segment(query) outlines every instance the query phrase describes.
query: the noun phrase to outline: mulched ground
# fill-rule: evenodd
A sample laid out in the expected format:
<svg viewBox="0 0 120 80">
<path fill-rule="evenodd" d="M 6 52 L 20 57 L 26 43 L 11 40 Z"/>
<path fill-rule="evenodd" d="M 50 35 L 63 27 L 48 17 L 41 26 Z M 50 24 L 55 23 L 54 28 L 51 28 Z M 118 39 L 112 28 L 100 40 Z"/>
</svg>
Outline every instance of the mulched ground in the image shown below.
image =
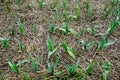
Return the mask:
<svg viewBox="0 0 120 80">
<path fill-rule="evenodd" d="M 101 65 L 106 61 L 110 61 L 112 65 L 111 68 L 111 72 L 108 76 L 108 80 L 120 80 L 120 74 L 119 76 L 120 70 L 120 29 L 119 27 L 110 35 L 107 37 L 111 40 L 117 40 L 115 44 L 106 48 L 98 54 L 96 54 L 96 48 L 93 48 L 86 52 L 82 49 L 82 45 L 81 43 L 75 44 L 75 42 L 79 41 L 85 38 L 88 39 L 90 36 L 92 39 L 92 41 L 97 41 L 99 42 L 101 37 L 99 36 L 95 37 L 93 36 L 88 32 L 87 32 L 79 38 L 71 34 L 65 35 L 65 37 L 62 36 L 61 31 L 57 31 L 56 30 L 54 34 L 51 34 L 49 30 L 49 26 L 52 22 L 53 16 L 56 16 L 56 11 L 51 9 L 52 1 L 53 0 L 45 0 L 44 8 L 40 9 L 39 10 L 38 3 L 36 0 L 26 0 L 22 1 L 22 4 L 20 9 L 18 9 L 16 0 L 12 0 L 10 3 L 4 2 L 6 3 L 0 3 L 0 38 L 4 37 L 8 37 L 9 39 L 9 49 L 7 50 L 4 49 L 2 44 L 0 41 L 0 74 L 2 74 L 6 76 L 7 80 L 24 80 L 23 72 L 24 70 L 29 73 L 30 77 L 35 80 L 41 80 L 43 75 L 47 76 L 48 80 L 52 79 L 47 68 L 47 62 L 46 64 L 48 51 L 47 45 L 47 41 L 48 35 L 52 38 L 55 38 L 55 45 L 57 46 L 65 40 L 67 41 L 68 45 L 75 49 L 76 50 L 81 54 L 76 56 L 80 59 L 80 63 L 82 68 L 85 68 L 90 62 L 93 58 L 98 61 L 99 65 L 94 73 L 90 76 L 91 80 L 102 80 L 101 78 L 102 72 Z M 100 26 L 102 25 L 104 27 L 96 29 L 95 33 L 101 32 L 105 32 L 108 27 L 110 23 L 114 18 L 111 14 L 108 19 L 104 20 L 103 17 L 104 13 L 103 11 L 104 7 L 110 4 L 111 0 L 89 0 L 90 4 L 92 7 L 94 12 L 93 15 L 93 20 L 91 25 L 94 26 Z M 39 64 L 39 72 L 35 73 L 31 67 L 31 63 L 25 63 L 24 65 L 24 69 L 22 66 L 20 69 L 20 74 L 17 74 L 13 72 L 10 68 L 8 64 L 8 60 L 10 59 L 16 63 L 22 60 L 30 58 L 29 57 L 29 53 L 33 56 L 35 60 L 41 60 Z M 73 19 L 73 21 L 70 26 L 72 28 L 79 32 L 83 29 L 88 27 L 89 23 L 87 12 L 84 5 L 85 0 L 81 0 L 81 16 L 80 20 Z M 75 62 L 62 48 L 59 48 L 56 53 L 61 59 L 63 61 L 68 64 L 73 63 Z M 67 6 L 68 15 L 69 15 L 71 10 L 73 14 L 76 14 L 76 9 L 77 11 L 76 4 L 75 6 L 76 2 L 75 0 L 69 0 Z M 17 23 L 18 17 L 25 26 L 25 33 L 22 37 L 21 35 L 20 37 L 19 30 Z M 25 47 L 25 52 L 23 53 L 19 52 L 19 47 L 15 39 L 19 39 L 18 40 L 23 42 Z M 39 32 L 37 36 L 34 35 L 33 26 L 35 24 L 39 27 Z M 62 15 L 63 17 L 63 9 L 62 5 L 61 0 L 60 0 L 57 8 Z M 10 30 L 13 25 L 15 29 L 15 34 L 14 36 L 10 35 Z M 5 11 L 5 5 L 8 4 L 11 8 L 10 12 Z M 59 21 L 61 20 L 56 19 L 55 25 L 60 25 L 65 20 Z M 57 70 L 62 70 L 66 68 L 61 64 L 59 64 L 59 66 Z M 64 76 L 68 76 L 66 72 L 65 74 L 59 76 L 59 77 Z M 55 57 L 52 57 L 51 60 L 55 61 Z M 30 8 L 26 5 L 31 4 Z M 35 47 L 35 50 L 33 50 L 33 47 Z M 84 58 L 80 57 L 83 56 Z M 69 80 L 69 76 L 68 79 Z"/>
</svg>

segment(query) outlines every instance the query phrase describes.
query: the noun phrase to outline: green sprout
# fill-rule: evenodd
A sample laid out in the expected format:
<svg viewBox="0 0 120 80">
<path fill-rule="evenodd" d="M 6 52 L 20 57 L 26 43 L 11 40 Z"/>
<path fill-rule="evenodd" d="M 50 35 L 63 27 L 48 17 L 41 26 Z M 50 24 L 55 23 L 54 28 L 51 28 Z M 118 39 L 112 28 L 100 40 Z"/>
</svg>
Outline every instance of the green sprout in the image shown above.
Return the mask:
<svg viewBox="0 0 120 80">
<path fill-rule="evenodd" d="M 80 19 L 81 14 L 80 3 L 81 2 L 78 2 L 77 7 L 77 19 Z"/>
<path fill-rule="evenodd" d="M 1 0 L 1 3 L 4 3 L 4 0 Z"/>
<path fill-rule="evenodd" d="M 67 0 L 62 0 L 63 7 L 66 8 L 67 2 Z"/>
<path fill-rule="evenodd" d="M 54 0 L 54 2 L 52 4 L 52 9 L 55 9 L 58 4 L 58 0 Z"/>
<path fill-rule="evenodd" d="M 53 76 L 55 73 L 55 69 L 57 68 L 59 60 L 59 59 L 58 57 L 53 65 L 52 66 L 51 62 L 48 62 L 47 65 L 51 76 Z"/>
<path fill-rule="evenodd" d="M 69 24 L 70 23 L 67 22 L 63 23 L 63 29 L 62 27 L 58 29 L 64 32 L 66 34 L 70 33 L 69 32 Z"/>
<path fill-rule="evenodd" d="M 77 52 L 76 51 L 70 47 L 68 46 L 66 42 L 65 42 L 61 44 L 63 45 L 62 46 L 66 52 L 68 52 L 69 55 L 74 59 L 76 59 L 75 55 L 73 54 Z"/>
<path fill-rule="evenodd" d="M 22 67 L 24 63 L 29 62 L 29 60 L 27 59 L 25 59 L 20 61 L 15 65 L 21 67 Z"/>
<path fill-rule="evenodd" d="M 33 26 L 35 35 L 39 34 L 38 33 L 38 26 L 35 25 Z"/>
<path fill-rule="evenodd" d="M 80 61 L 79 58 L 75 64 L 67 65 L 67 69 L 70 75 L 70 76 L 74 76 L 75 75 L 80 64 Z"/>
<path fill-rule="evenodd" d="M 24 52 L 25 48 L 22 42 L 21 42 L 16 39 L 17 42 L 19 46 L 20 52 Z"/>
<path fill-rule="evenodd" d="M 7 80 L 5 76 L 6 75 L 4 75 L 0 73 L 0 80 Z"/>
<path fill-rule="evenodd" d="M 63 11 L 64 20 L 67 21 L 68 20 L 67 17 L 68 14 L 67 11 Z"/>
<path fill-rule="evenodd" d="M 31 79 L 28 73 L 24 72 L 23 71 L 24 75 L 24 80 L 31 80 Z"/>
<path fill-rule="evenodd" d="M 86 68 L 85 70 L 87 75 L 88 74 L 89 75 L 90 74 L 94 71 L 97 64 L 95 60 L 93 60 Z"/>
<path fill-rule="evenodd" d="M 31 62 L 33 69 L 35 72 L 38 71 L 38 64 L 32 57 L 32 62 Z"/>
<path fill-rule="evenodd" d="M 20 73 L 19 72 L 17 65 L 11 61 L 8 61 L 8 63 L 10 67 L 12 70 L 13 71 L 16 73 Z"/>
<path fill-rule="evenodd" d="M 8 49 L 8 43 L 9 39 L 7 38 L 1 38 L 2 43 L 5 49 Z"/>
<path fill-rule="evenodd" d="M 20 9 L 21 5 L 21 0 L 17 0 L 17 5 Z"/>
<path fill-rule="evenodd" d="M 12 36 L 13 35 L 15 34 L 15 28 L 12 26 L 10 30 Z"/>
<path fill-rule="evenodd" d="M 7 6 L 5 7 L 7 12 L 10 12 L 11 10 L 11 9 L 9 5 L 5 5 Z"/>
<path fill-rule="evenodd" d="M 105 70 L 102 74 L 102 80 L 107 80 L 107 76 L 109 72 L 110 74 L 110 69 L 111 63 L 108 61 L 104 64 Z"/>
<path fill-rule="evenodd" d="M 113 3 L 115 7 L 119 7 L 119 2 L 120 0 L 114 0 Z"/>
<path fill-rule="evenodd" d="M 92 21 L 93 11 L 92 7 L 90 5 L 88 12 L 88 14 L 90 22 Z"/>
<path fill-rule="evenodd" d="M 100 42 L 100 45 L 98 49 L 99 51 L 110 45 L 114 44 L 116 41 L 108 41 L 108 38 L 107 40 L 105 36 L 102 36 L 102 38 Z"/>
<path fill-rule="evenodd" d="M 55 43 L 54 45 L 55 41 L 56 40 L 51 40 L 48 35 L 47 47 L 49 48 L 48 57 L 49 60 L 50 56 L 54 54 L 58 47 L 55 48 Z"/>
<path fill-rule="evenodd" d="M 83 48 L 86 52 L 91 48 L 97 44 L 96 42 L 92 42 L 91 44 L 91 39 L 86 40 L 86 39 L 79 41 L 82 43 L 83 47 Z"/>
<path fill-rule="evenodd" d="M 24 32 L 24 26 L 20 21 L 19 19 L 18 23 L 20 35 L 23 36 Z"/>
<path fill-rule="evenodd" d="M 73 35 L 78 36 L 79 35 L 78 32 L 71 28 L 69 30 Z"/>
<path fill-rule="evenodd" d="M 40 0 L 39 4 L 39 8 L 43 8 L 43 6 L 44 0 Z"/>
<path fill-rule="evenodd" d="M 90 5 L 88 1 L 88 0 L 85 2 L 85 6 L 87 10 L 89 9 Z"/>
<path fill-rule="evenodd" d="M 111 8 L 107 7 L 106 6 L 104 10 L 105 12 L 104 17 L 105 19 L 108 18 L 109 14 L 110 16 Z"/>
<path fill-rule="evenodd" d="M 112 21 L 109 27 L 106 32 L 108 34 L 112 33 L 116 28 L 117 27 L 117 23 L 114 21 L 116 20 Z"/>
<path fill-rule="evenodd" d="M 94 37 L 95 35 L 95 28 L 93 27 L 92 27 L 88 28 L 88 29 Z"/>
<path fill-rule="evenodd" d="M 50 32 L 53 33 L 54 33 L 54 32 L 56 29 L 54 25 L 52 24 L 50 24 L 49 29 L 50 27 Z"/>
</svg>

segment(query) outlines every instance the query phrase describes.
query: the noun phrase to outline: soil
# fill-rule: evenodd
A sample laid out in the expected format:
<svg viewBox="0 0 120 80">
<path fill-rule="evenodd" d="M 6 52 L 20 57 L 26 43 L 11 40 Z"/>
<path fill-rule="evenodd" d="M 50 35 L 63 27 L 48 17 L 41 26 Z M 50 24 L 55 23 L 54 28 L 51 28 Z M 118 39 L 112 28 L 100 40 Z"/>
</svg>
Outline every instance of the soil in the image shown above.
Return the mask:
<svg viewBox="0 0 120 80">
<path fill-rule="evenodd" d="M 65 41 L 66 41 L 69 46 L 76 50 L 79 54 L 76 54 L 76 58 L 80 58 L 80 66 L 84 69 L 85 69 L 87 65 L 91 62 L 91 60 L 95 59 L 98 63 L 99 64 L 95 71 L 90 75 L 90 79 L 85 78 L 87 79 L 85 80 L 102 80 L 102 73 L 104 69 L 105 68 L 101 67 L 107 60 L 111 63 L 111 71 L 107 77 L 108 79 L 106 80 L 120 80 L 120 31 L 120 27 L 118 26 L 114 32 L 112 34 L 108 35 L 108 39 L 111 40 L 116 40 L 116 43 L 108 47 L 96 54 L 97 48 L 97 47 L 92 48 L 87 52 L 84 51 L 80 42 L 80 40 L 84 39 L 88 39 L 89 37 L 94 41 L 100 42 L 101 36 L 93 36 L 88 30 L 86 33 L 79 37 L 74 36 L 73 34 L 69 34 L 64 36 L 63 35 L 61 31 L 55 31 L 55 33 L 50 33 L 49 26 L 52 22 L 54 17 L 56 21 L 54 22 L 55 26 L 57 26 L 61 24 L 65 21 L 63 17 L 63 13 L 66 9 L 68 15 L 75 14 L 77 13 L 77 7 L 76 5 L 77 1 L 75 0 L 68 0 L 67 6 L 65 10 L 63 8 L 61 0 L 60 0 L 57 8 L 55 9 L 51 9 L 51 6 L 53 2 L 53 0 L 45 0 L 44 5 L 42 9 L 40 9 L 38 4 L 38 0 L 21 0 L 22 2 L 20 9 L 17 6 L 17 0 L 11 0 L 9 3 L 7 0 L 3 3 L 0 2 L 0 38 L 5 37 L 9 38 L 9 47 L 7 50 L 3 47 L 2 42 L 1 40 L 0 43 L 0 74 L 4 75 L 6 78 L 6 80 L 25 80 L 24 77 L 24 71 L 27 72 L 32 80 L 43 80 L 43 78 L 44 74 L 47 78 L 49 80 L 54 78 L 54 76 L 51 76 L 47 67 L 47 59 L 48 51 L 47 43 L 48 35 L 49 35 L 51 39 L 55 39 L 55 46 L 57 46 Z M 104 13 L 104 7 L 110 5 L 112 1 L 110 0 L 88 0 L 93 9 L 93 19 L 91 23 L 89 21 L 87 10 L 85 9 L 84 2 L 87 0 L 80 0 L 81 4 L 81 16 L 80 20 L 74 19 L 73 20 L 69 27 L 74 29 L 75 30 L 80 33 L 80 31 L 89 27 L 89 25 L 98 27 L 102 26 L 102 28 L 96 28 L 95 33 L 104 32 L 105 32 L 110 24 L 110 23 L 114 18 L 115 17 L 111 14 L 108 18 L 109 19 L 103 19 Z M 40 61 L 38 65 L 39 69 L 37 72 L 34 72 L 31 65 L 31 62 L 26 62 L 23 66 L 19 68 L 20 72 L 21 73 L 17 74 L 11 70 L 8 64 L 8 60 L 12 60 L 13 62 L 17 63 L 20 61 L 25 59 L 29 59 L 30 54 L 36 61 Z M 56 52 L 56 56 L 51 56 L 50 61 L 54 62 L 57 54 L 59 56 L 61 61 L 66 63 L 67 64 L 75 63 L 75 59 L 74 61 L 65 51 L 61 46 Z M 56 71 L 65 70 L 65 72 L 58 76 L 58 80 L 61 77 L 67 77 L 67 80 L 71 79 L 72 80 L 78 80 L 69 76 L 66 70 L 66 67 L 61 63 L 60 62 Z M 18 18 L 25 26 L 25 32 L 23 36 L 20 36 L 19 29 L 18 25 L 17 24 Z M 23 43 L 25 47 L 25 52 L 19 52 L 19 47 L 17 42 L 16 39 L 17 39 Z M 56 16 L 56 9 L 60 12 L 62 21 L 55 17 Z M 34 32 L 33 27 L 35 24 L 38 28 L 38 35 L 35 35 Z M 14 36 L 10 34 L 10 30 L 12 26 L 15 28 L 15 34 Z M 6 5 L 10 6 L 10 11 L 6 11 Z M 31 5 L 30 7 L 27 5 Z"/>
</svg>

